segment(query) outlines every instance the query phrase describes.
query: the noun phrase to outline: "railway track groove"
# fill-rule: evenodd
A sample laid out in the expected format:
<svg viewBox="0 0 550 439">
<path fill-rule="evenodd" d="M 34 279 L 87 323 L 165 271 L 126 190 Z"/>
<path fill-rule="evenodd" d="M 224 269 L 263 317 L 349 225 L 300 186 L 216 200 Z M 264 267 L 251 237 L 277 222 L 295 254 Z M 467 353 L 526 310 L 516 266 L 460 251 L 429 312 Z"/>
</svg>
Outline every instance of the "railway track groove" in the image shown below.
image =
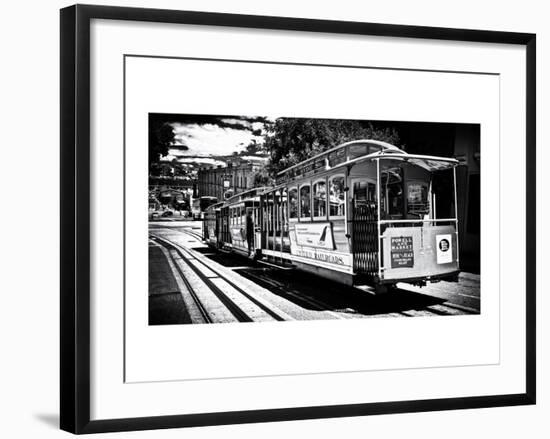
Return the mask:
<svg viewBox="0 0 550 439">
<path fill-rule="evenodd" d="M 231 288 L 251 302 L 274 320 L 278 321 L 291 320 L 286 316 L 284 317 L 279 314 L 247 292 L 226 276 L 221 273 L 217 270 L 201 261 L 187 249 L 163 237 L 152 235 L 152 239 L 170 248 L 177 253 L 190 268 L 207 286 L 214 294 L 240 322 L 250 322 L 255 321 L 217 285 L 216 279 L 220 279 L 227 283 Z"/>
<path fill-rule="evenodd" d="M 154 243 L 158 245 L 165 256 L 172 270 L 176 275 L 176 281 L 179 287 L 180 282 L 183 284 L 183 288 L 189 293 L 192 303 L 189 303 L 185 296 L 184 291 L 180 291 L 187 308 L 192 318 L 196 316 L 195 309 L 198 313 L 202 321 L 197 323 L 212 323 L 213 319 L 207 311 L 199 298 L 197 293 L 185 275 L 171 252 L 157 242 Z M 181 285 L 179 289 L 182 289 Z"/>
</svg>

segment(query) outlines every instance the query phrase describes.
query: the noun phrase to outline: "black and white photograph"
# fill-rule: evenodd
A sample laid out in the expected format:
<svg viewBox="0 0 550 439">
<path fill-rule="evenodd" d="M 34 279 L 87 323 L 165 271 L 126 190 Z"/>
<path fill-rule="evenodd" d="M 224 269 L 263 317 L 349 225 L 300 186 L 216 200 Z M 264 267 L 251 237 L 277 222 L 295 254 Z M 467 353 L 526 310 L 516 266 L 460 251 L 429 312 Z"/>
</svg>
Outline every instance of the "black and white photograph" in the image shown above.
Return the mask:
<svg viewBox="0 0 550 439">
<path fill-rule="evenodd" d="M 336 119 L 274 116 L 148 113 L 148 234 L 149 325 L 160 325 L 413 317 L 455 317 L 480 314 L 482 295 L 480 289 L 480 124 Z"/>
</svg>

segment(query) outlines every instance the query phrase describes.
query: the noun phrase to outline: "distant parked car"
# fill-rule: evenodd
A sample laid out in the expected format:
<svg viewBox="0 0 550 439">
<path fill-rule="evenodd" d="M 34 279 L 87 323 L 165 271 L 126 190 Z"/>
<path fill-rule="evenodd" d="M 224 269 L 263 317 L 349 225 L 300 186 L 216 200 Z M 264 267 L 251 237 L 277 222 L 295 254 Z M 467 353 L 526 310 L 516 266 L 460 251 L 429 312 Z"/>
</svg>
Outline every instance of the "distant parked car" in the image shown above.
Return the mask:
<svg viewBox="0 0 550 439">
<path fill-rule="evenodd" d="M 161 215 L 161 217 L 172 217 L 173 215 L 173 211 L 169 210 L 164 211 Z"/>
</svg>

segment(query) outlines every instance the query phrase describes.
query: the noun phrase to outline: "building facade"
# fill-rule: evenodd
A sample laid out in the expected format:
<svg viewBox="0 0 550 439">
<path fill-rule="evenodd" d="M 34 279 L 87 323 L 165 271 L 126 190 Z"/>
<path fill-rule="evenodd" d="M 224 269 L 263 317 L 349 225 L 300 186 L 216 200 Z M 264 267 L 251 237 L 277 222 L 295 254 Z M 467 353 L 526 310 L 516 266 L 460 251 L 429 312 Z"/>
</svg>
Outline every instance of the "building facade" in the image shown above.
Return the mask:
<svg viewBox="0 0 550 439">
<path fill-rule="evenodd" d="M 259 171 L 263 165 L 262 163 L 240 162 L 229 162 L 227 166 L 205 167 L 199 169 L 197 177 L 197 197 L 208 196 L 216 197 L 220 201 L 221 201 L 246 190 L 254 187 L 254 179 L 255 173 Z"/>
</svg>

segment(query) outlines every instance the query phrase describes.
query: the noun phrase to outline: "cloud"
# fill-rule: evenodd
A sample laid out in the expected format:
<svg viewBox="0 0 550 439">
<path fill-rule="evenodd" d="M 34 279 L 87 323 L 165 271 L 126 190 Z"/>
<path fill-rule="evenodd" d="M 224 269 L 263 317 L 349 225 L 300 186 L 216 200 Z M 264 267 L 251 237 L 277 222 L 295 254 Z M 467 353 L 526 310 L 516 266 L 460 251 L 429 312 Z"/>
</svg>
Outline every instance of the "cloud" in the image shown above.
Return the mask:
<svg viewBox="0 0 550 439">
<path fill-rule="evenodd" d="M 268 160 L 268 156 L 253 156 L 245 155 L 240 157 L 243 158 L 241 159 L 252 161 L 267 162 Z"/>
<path fill-rule="evenodd" d="M 226 163 L 223 161 L 217 160 L 213 158 L 206 158 L 202 157 L 196 158 L 198 157 L 192 157 L 194 158 L 188 157 L 190 158 L 179 158 L 178 161 L 180 163 L 190 163 L 200 165 L 207 165 L 216 166 L 220 165 L 222 166 L 226 166 Z"/>
<path fill-rule="evenodd" d="M 237 119 L 225 119 L 224 126 L 214 123 L 199 124 L 195 123 L 188 124 L 176 123 L 172 123 L 174 130 L 176 143 L 172 147 L 171 154 L 181 156 L 202 156 L 209 155 L 213 156 L 230 155 L 234 153 L 243 151 L 252 140 L 256 140 L 259 144 L 263 143 L 263 137 L 259 133 L 260 126 L 254 127 L 252 126 L 259 124 L 263 127 L 263 124 L 257 122 L 251 123 Z M 178 148 L 178 145 L 186 146 L 190 149 L 187 151 L 175 152 L 184 148 Z M 233 122 L 234 127 L 229 127 L 227 121 Z M 243 126 L 248 123 L 247 129 Z M 256 131 L 251 131 L 256 128 Z"/>
<path fill-rule="evenodd" d="M 172 154 L 173 151 L 169 151 L 169 154 L 160 158 L 160 161 L 163 162 L 171 162 L 175 159 L 179 159 L 178 158 L 175 154 Z"/>
<path fill-rule="evenodd" d="M 252 124 L 249 121 L 240 119 L 228 118 L 222 118 L 224 119 L 220 119 L 221 125 L 220 123 L 221 126 L 230 127 L 236 129 L 250 129 Z"/>
</svg>

